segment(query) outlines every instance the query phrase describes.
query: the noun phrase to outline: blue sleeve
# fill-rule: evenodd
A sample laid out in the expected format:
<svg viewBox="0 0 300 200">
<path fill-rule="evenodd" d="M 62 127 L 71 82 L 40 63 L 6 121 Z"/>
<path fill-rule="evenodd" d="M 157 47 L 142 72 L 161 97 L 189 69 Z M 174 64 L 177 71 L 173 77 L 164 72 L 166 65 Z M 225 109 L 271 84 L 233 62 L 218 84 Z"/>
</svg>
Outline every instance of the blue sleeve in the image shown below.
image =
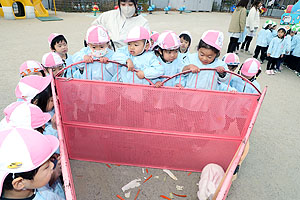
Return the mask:
<svg viewBox="0 0 300 200">
<path fill-rule="evenodd" d="M 267 52 L 267 54 L 271 54 L 272 50 L 273 52 L 274 41 L 275 41 L 273 38 L 269 45 Z"/>
<path fill-rule="evenodd" d="M 291 44 L 291 51 L 295 51 L 294 50 L 297 45 L 297 42 L 298 38 L 294 36 L 294 37 Z"/>
<path fill-rule="evenodd" d="M 84 47 L 86 48 L 83 48 L 78 52 L 74 54 L 73 53 L 72 59 L 74 63 L 78 62 L 83 61 L 85 55 L 87 55 L 91 52 L 88 51 L 90 51 L 88 47 Z M 78 68 L 84 68 L 85 66 L 85 64 L 83 63 L 76 65 Z"/>
<path fill-rule="evenodd" d="M 145 79 L 146 78 L 151 79 L 158 78 L 158 77 L 163 75 L 164 73 L 164 68 L 160 63 L 158 59 L 153 55 L 151 59 L 150 60 L 149 66 L 147 66 L 144 70 Z"/>
<path fill-rule="evenodd" d="M 229 86 L 221 82 L 216 83 L 218 84 L 217 90 L 218 89 L 220 91 L 227 91 L 228 88 L 228 91 L 237 91 L 233 86 L 232 88 L 229 84 Z"/>
</svg>

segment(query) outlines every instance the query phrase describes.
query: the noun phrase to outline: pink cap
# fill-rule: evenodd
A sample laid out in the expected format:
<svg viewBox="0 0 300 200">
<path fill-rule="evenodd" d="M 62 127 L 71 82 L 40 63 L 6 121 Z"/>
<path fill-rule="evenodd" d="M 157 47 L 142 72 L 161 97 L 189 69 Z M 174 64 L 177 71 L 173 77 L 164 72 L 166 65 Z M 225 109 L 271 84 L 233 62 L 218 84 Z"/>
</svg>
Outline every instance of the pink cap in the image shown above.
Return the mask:
<svg viewBox="0 0 300 200">
<path fill-rule="evenodd" d="M 45 113 L 37 106 L 28 102 L 15 102 L 9 105 L 4 109 L 5 119 L 7 126 L 14 127 L 19 127 L 30 128 L 34 129 L 42 126 L 48 122 L 51 118 L 51 116 L 49 113 Z"/>
<path fill-rule="evenodd" d="M 163 49 L 170 50 L 178 49 L 179 48 L 181 44 L 180 39 L 176 33 L 172 31 L 164 31 L 164 32 L 160 34 L 157 43 L 157 45 Z"/>
<path fill-rule="evenodd" d="M 0 131 L 0 194 L 2 193 L 3 183 L 6 177 L 10 173 L 18 173 L 27 172 L 35 169 L 45 163 L 53 154 L 59 146 L 59 141 L 55 136 L 49 135 L 44 135 L 36 131 L 31 129 L 15 128 L 11 128 Z"/>
<path fill-rule="evenodd" d="M 49 68 L 54 68 L 58 66 L 63 65 L 64 63 L 62 59 L 57 53 L 53 52 L 51 52 L 44 54 L 44 55 L 42 59 L 42 63 L 44 67 Z"/>
<path fill-rule="evenodd" d="M 150 40 L 150 35 L 147 29 L 143 27 L 139 26 L 135 26 L 137 27 L 132 28 L 129 32 L 127 36 L 127 39 L 123 41 L 126 43 L 145 39 L 146 40 Z"/>
<path fill-rule="evenodd" d="M 201 38 L 205 43 L 211 46 L 212 46 L 218 50 L 221 50 L 223 45 L 224 37 L 223 33 L 219 31 L 211 30 L 207 30 L 209 31 L 204 32 Z"/>
<path fill-rule="evenodd" d="M 224 55 L 222 59 L 222 61 L 223 61 L 228 65 L 238 65 L 240 64 L 239 57 L 234 53 L 228 53 Z"/>
<path fill-rule="evenodd" d="M 159 35 L 159 33 L 155 31 L 152 31 L 150 38 L 155 42 L 157 42 Z"/>
<path fill-rule="evenodd" d="M 50 84 L 51 80 L 51 76 L 43 77 L 35 75 L 31 75 L 25 77 L 20 80 L 15 90 L 15 93 L 17 98 L 21 98 L 26 100 L 29 101 L 35 97 L 35 96 L 41 92 Z"/>
<path fill-rule="evenodd" d="M 259 61 L 257 59 L 253 58 L 248 58 L 243 64 L 241 69 L 241 73 L 246 76 L 255 76 L 258 72 L 260 69 L 260 65 L 261 65 Z"/>
<path fill-rule="evenodd" d="M 43 69 L 42 65 L 39 62 L 31 60 L 27 60 L 29 61 L 25 61 L 20 67 L 20 74 L 24 76 L 29 74 L 29 73 L 41 71 L 43 70 Z"/>
<path fill-rule="evenodd" d="M 95 26 L 91 26 L 87 31 L 86 36 L 86 41 L 89 45 L 89 43 L 96 44 L 100 44 L 109 42 L 110 40 L 109 36 L 106 29 L 103 27 L 99 25 L 93 25 Z"/>
<path fill-rule="evenodd" d="M 54 38 L 57 38 L 55 37 L 59 36 L 63 34 L 54 33 L 51 33 L 48 38 L 49 47 L 51 47 L 51 44 Z"/>
</svg>

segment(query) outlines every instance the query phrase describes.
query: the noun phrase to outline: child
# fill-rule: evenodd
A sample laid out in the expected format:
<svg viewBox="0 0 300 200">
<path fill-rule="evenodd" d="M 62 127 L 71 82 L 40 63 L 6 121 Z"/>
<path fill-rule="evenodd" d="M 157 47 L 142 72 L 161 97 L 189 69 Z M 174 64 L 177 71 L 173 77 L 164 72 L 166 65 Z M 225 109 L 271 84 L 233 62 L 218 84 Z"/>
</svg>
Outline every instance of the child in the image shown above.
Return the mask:
<svg viewBox="0 0 300 200">
<path fill-rule="evenodd" d="M 67 66 L 73 64 L 72 57 L 69 53 L 68 55 L 68 46 L 66 38 L 61 34 L 53 33 L 52 32 L 48 38 L 48 42 L 50 47 L 50 50 L 57 53 L 61 58 L 66 65 Z M 74 66 L 71 71 L 71 68 L 68 68 L 65 73 L 64 76 L 68 78 L 72 77 L 72 72 L 76 71 L 76 67 Z"/>
<path fill-rule="evenodd" d="M 254 55 L 253 57 L 257 59 L 260 52 L 260 57 L 261 63 L 262 65 L 266 57 L 266 53 L 269 45 L 272 39 L 273 38 L 272 33 L 270 29 L 272 25 L 272 21 L 271 20 L 267 20 L 263 26 L 263 28 L 258 34 L 257 40 L 256 42 L 256 46 L 255 50 Z"/>
<path fill-rule="evenodd" d="M 260 67 L 260 63 L 257 59 L 253 58 L 248 58 L 242 65 L 239 71 L 243 77 L 247 78 L 250 82 L 251 81 L 254 86 L 256 86 L 256 88 L 260 90 L 260 86 L 256 79 L 260 73 L 261 71 Z M 240 78 L 236 76 L 234 76 L 230 82 L 230 86 L 234 88 L 239 92 L 250 93 L 258 93 L 256 89 L 252 86 L 250 84 L 246 84 L 245 81 Z"/>
<path fill-rule="evenodd" d="M 277 23 L 274 21 L 272 21 L 272 25 L 271 30 L 273 37 L 277 37 L 277 33 L 276 29 L 277 27 Z"/>
<path fill-rule="evenodd" d="M 157 39 L 158 41 L 159 33 L 155 31 L 152 31 L 151 35 L 150 36 L 151 47 L 150 50 L 153 50 L 156 45 Z"/>
<path fill-rule="evenodd" d="M 228 69 L 233 72 L 235 71 L 240 63 L 239 58 L 235 53 L 228 53 L 224 55 L 222 59 L 222 61 L 224 61 L 227 65 Z"/>
<path fill-rule="evenodd" d="M 87 63 L 85 64 L 78 65 L 79 71 L 78 69 L 74 75 L 74 78 L 94 80 L 99 80 L 110 81 L 113 74 L 110 74 L 107 70 L 107 61 L 111 59 L 113 52 L 109 47 L 109 43 L 110 39 L 106 30 L 104 27 L 98 25 L 96 26 L 92 26 L 87 30 L 86 37 L 87 47 L 85 47 L 75 54 L 73 56 L 73 61 L 78 62 L 83 60 Z M 94 59 L 99 59 L 100 62 L 93 62 Z"/>
<path fill-rule="evenodd" d="M 179 36 L 181 44 L 179 51 L 179 57 L 181 60 L 185 59 L 188 54 L 189 54 L 189 50 L 191 43 L 192 37 L 190 33 L 191 32 L 186 31 L 182 31 L 184 32 L 181 32 Z"/>
<path fill-rule="evenodd" d="M 158 57 L 159 62 L 161 63 L 164 68 L 164 75 L 168 76 L 172 76 L 180 72 L 183 66 L 183 64 L 179 58 L 178 57 L 178 53 L 180 46 L 180 40 L 178 36 L 174 32 L 170 31 L 166 31 L 162 33 L 161 34 L 156 42 L 158 46 L 155 52 Z M 164 86 L 175 86 L 175 78 L 173 78 L 165 83 Z M 156 82 L 156 86 L 160 87 L 162 81 L 166 79 L 161 78 L 160 81 Z"/>
<path fill-rule="evenodd" d="M 49 160 L 59 145 L 58 139 L 52 136 L 45 136 L 36 131 L 30 129 L 16 128 L 2 130 L 0 134 L 0 189 L 1 199 L 5 200 L 13 199 L 26 200 L 30 199 L 37 200 L 47 199 L 50 200 L 60 200 L 65 199 L 54 193 L 48 184 L 53 178 L 53 172 L 54 164 Z"/>
<path fill-rule="evenodd" d="M 291 60 L 291 50 L 292 40 L 294 36 L 296 33 L 296 28 L 294 26 L 290 25 L 285 38 L 285 47 L 286 47 L 284 59 L 283 61 L 283 65 L 287 65 L 285 66 L 289 67 L 290 63 L 289 61 Z"/>
<path fill-rule="evenodd" d="M 47 71 L 49 74 L 49 69 L 52 69 L 53 76 L 55 76 L 65 67 L 65 63 L 64 62 L 58 54 L 54 52 L 50 52 L 45 54 L 44 55 L 42 59 L 42 63 L 44 67 Z M 63 73 L 62 73 L 58 76 L 63 76 Z"/>
<path fill-rule="evenodd" d="M 297 32 L 297 34 L 293 37 L 291 47 L 291 55 L 290 68 L 294 70 L 297 74 L 297 76 L 300 76 L 300 36 L 299 31 L 300 33 L 300 28 L 296 28 L 293 30 Z"/>
<path fill-rule="evenodd" d="M 185 66 L 182 71 L 192 70 L 192 73 L 187 74 L 186 81 L 186 87 L 191 88 L 207 89 L 211 89 L 215 90 L 222 87 L 217 86 L 220 84 L 219 80 L 225 81 L 227 79 L 226 75 L 227 74 L 223 72 L 228 69 L 225 63 L 218 59 L 223 43 L 224 36 L 222 32 L 210 30 L 204 33 L 201 38 L 198 45 L 197 49 L 198 53 L 191 54 L 187 56 L 187 57 L 184 61 Z M 204 71 L 200 72 L 200 68 L 212 68 L 217 70 L 216 77 L 214 78 L 215 71 Z"/>
<path fill-rule="evenodd" d="M 20 67 L 20 74 L 22 78 L 29 75 L 36 75 L 45 77 L 45 73 L 43 68 L 41 64 L 39 62 L 31 60 L 27 60 L 29 61 L 25 61 Z"/>
<path fill-rule="evenodd" d="M 275 74 L 274 72 L 275 66 L 279 58 L 282 58 L 285 52 L 285 48 L 284 37 L 286 33 L 286 31 L 284 28 L 280 28 L 278 31 L 278 36 L 272 39 L 272 41 L 271 41 L 267 51 L 267 56 L 269 57 L 269 61 L 268 61 L 266 73 L 269 75 L 273 75 Z"/>
<path fill-rule="evenodd" d="M 128 47 L 124 47 L 119 49 L 114 55 L 112 59 L 122 64 L 127 64 L 128 69 L 121 65 L 119 70 L 115 65 L 111 64 L 108 68 L 111 73 L 116 73 L 112 79 L 114 81 L 126 83 L 130 83 L 145 84 L 149 85 L 148 81 L 144 78 L 150 79 L 154 79 L 164 74 L 164 69 L 153 52 L 148 52 L 150 45 L 150 36 L 148 30 L 143 27 L 139 27 L 137 26 L 130 30 L 128 34 L 127 39 L 123 42 L 128 43 Z M 118 70 L 118 73 L 115 72 Z"/>
</svg>

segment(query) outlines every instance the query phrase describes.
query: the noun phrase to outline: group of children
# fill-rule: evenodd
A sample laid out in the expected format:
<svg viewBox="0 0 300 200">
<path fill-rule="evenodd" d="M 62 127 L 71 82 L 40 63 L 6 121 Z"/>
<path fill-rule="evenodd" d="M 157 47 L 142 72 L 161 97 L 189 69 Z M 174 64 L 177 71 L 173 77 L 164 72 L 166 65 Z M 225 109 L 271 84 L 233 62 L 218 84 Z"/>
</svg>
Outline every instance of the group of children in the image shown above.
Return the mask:
<svg viewBox="0 0 300 200">
<path fill-rule="evenodd" d="M 151 80 L 158 87 L 181 87 L 252 93 L 258 92 L 252 85 L 260 89 L 256 79 L 260 72 L 260 64 L 255 58 L 249 58 L 239 67 L 239 59 L 236 54 L 230 53 L 219 59 L 224 37 L 222 32 L 209 30 L 203 34 L 198 44 L 196 53 L 189 53 L 192 37 L 188 31 L 184 31 L 178 36 L 174 31 L 165 31 L 161 33 L 154 32 L 150 33 L 144 27 L 135 27 L 129 33 L 125 41 L 128 45 L 115 50 L 106 29 L 101 26 L 91 26 L 88 30 L 86 36 L 86 46 L 72 56 L 68 52 L 67 39 L 61 34 L 51 34 L 48 39 L 50 52 L 45 54 L 42 59 L 42 63 L 30 60 L 23 63 L 20 68 L 20 74 L 21 78 L 15 90 L 17 101 L 9 105 L 4 111 L 5 116 L 0 125 L 0 189 L 1 199 L 65 199 L 62 185 L 58 138 L 52 93 L 51 82 L 53 76 L 59 76 L 70 78 L 120 82 L 122 83 L 149 84 L 147 80 Z M 243 79 L 238 77 L 230 77 L 226 70 L 234 72 L 237 68 Z M 168 77 L 186 71 L 190 72 L 164 82 Z M 205 68 L 214 69 L 211 71 L 201 70 Z M 17 145 L 20 151 L 14 150 Z M 65 67 L 75 63 L 76 64 L 67 68 Z"/>
<path fill-rule="evenodd" d="M 271 20 L 267 20 L 258 34 L 256 43 L 256 47 L 254 53 L 254 58 L 258 58 L 260 53 L 260 60 L 262 64 L 267 58 L 268 61 L 266 70 L 266 74 L 273 75 L 281 72 L 281 64 L 285 65 L 289 68 L 293 70 L 300 76 L 300 34 L 296 34 L 300 31 L 300 25 L 294 25 L 292 26 L 280 27 L 276 32 L 277 24 Z"/>
</svg>

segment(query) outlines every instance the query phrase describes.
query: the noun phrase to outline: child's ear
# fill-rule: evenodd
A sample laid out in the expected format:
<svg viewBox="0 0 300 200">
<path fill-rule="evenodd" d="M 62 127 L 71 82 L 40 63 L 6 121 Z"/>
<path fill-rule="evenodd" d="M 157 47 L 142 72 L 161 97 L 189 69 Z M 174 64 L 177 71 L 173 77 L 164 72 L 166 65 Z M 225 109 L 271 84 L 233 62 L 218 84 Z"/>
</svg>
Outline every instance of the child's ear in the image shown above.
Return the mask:
<svg viewBox="0 0 300 200">
<path fill-rule="evenodd" d="M 145 48 L 146 51 L 148 51 L 150 47 L 150 42 L 147 42 Z"/>
<path fill-rule="evenodd" d="M 17 177 L 19 178 L 15 178 L 12 182 L 12 185 L 15 190 L 23 190 L 25 187 L 24 180 L 26 180 L 21 177 Z"/>
</svg>

